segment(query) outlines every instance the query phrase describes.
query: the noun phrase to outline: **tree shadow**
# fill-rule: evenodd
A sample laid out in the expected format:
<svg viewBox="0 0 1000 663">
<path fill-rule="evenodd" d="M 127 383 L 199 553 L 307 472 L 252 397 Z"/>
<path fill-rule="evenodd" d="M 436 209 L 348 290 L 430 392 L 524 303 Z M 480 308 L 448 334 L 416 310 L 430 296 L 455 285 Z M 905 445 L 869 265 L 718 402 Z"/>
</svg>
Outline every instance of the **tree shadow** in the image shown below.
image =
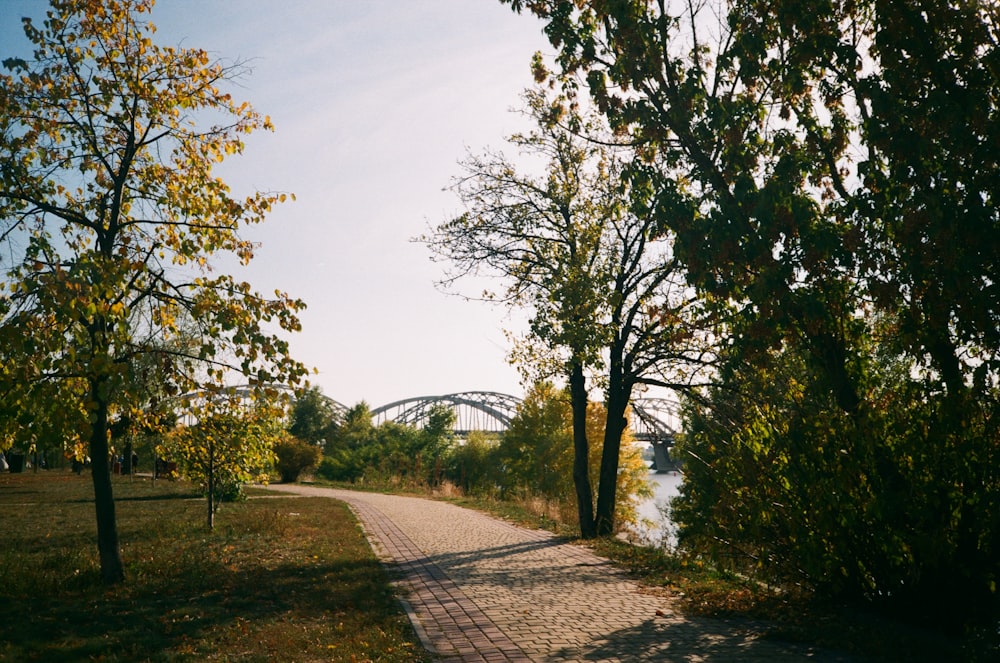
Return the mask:
<svg viewBox="0 0 1000 663">
<path fill-rule="evenodd" d="M 387 604 L 395 610 L 393 595 L 377 582 L 382 570 L 377 560 L 318 563 L 313 565 L 289 564 L 270 569 L 259 567 L 235 571 L 220 563 L 206 564 L 189 584 L 169 583 L 136 577 L 134 587 L 120 591 L 89 588 L 78 592 L 69 591 L 59 596 L 31 596 L 5 597 L 0 589 L 0 623 L 7 625 L 0 641 L 0 660 L 82 661 L 103 660 L 175 660 L 177 651 L 202 640 L 210 634 L 236 625 L 238 619 L 263 622 L 284 620 L 297 615 L 313 617 L 339 611 L 385 613 Z"/>
<path fill-rule="evenodd" d="M 736 621 L 699 618 L 668 617 L 663 619 L 648 620 L 633 628 L 616 631 L 599 640 L 580 647 L 565 648 L 553 653 L 552 660 L 600 661 L 613 660 L 643 662 L 675 662 L 728 663 L 738 660 L 742 663 L 809 660 L 819 663 L 846 663 L 858 660 L 846 654 L 758 637 L 760 626 Z"/>
<path fill-rule="evenodd" d="M 564 596 L 591 593 L 593 601 L 573 617 L 575 606 L 565 603 L 559 605 L 560 617 L 578 620 L 585 630 L 603 621 L 602 587 L 628 579 L 627 574 L 602 558 L 575 550 L 556 557 L 548 566 L 529 560 L 527 572 L 518 557 L 569 544 L 555 537 L 459 552 L 431 555 L 397 563 L 396 567 L 402 576 L 413 575 L 433 580 L 451 580 L 468 596 L 491 595 L 498 588 L 520 588 L 521 600 L 560 604 L 560 588 L 565 590 Z M 611 632 L 585 645 L 567 647 L 551 653 L 551 660 L 598 661 L 700 661 L 704 662 L 812 660 L 831 663 L 857 660 L 842 652 L 828 651 L 798 643 L 784 642 L 767 636 L 769 625 L 748 620 L 680 617 L 666 610 L 654 619 L 649 619 L 634 627 Z M 533 594 L 527 584 L 545 588 L 543 595 Z M 502 606 L 501 613 L 511 607 Z"/>
</svg>

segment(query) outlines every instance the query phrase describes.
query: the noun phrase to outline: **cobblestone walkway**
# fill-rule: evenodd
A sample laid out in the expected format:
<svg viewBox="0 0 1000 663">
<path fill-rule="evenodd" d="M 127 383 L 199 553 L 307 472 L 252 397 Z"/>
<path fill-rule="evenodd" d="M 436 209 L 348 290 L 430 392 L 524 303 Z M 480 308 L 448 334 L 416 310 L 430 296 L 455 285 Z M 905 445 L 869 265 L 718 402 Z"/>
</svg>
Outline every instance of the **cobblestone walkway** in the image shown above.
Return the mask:
<svg viewBox="0 0 1000 663">
<path fill-rule="evenodd" d="M 675 613 L 669 598 L 647 593 L 609 563 L 581 546 L 562 543 L 546 532 L 521 528 L 475 511 L 432 500 L 295 485 L 272 485 L 271 490 L 340 499 L 348 503 L 360 519 L 378 556 L 399 570 L 404 603 L 421 640 L 442 662 L 682 661 L 686 662 L 777 661 L 849 661 L 847 657 L 756 637 L 750 628 L 719 620 L 685 618 Z"/>
</svg>

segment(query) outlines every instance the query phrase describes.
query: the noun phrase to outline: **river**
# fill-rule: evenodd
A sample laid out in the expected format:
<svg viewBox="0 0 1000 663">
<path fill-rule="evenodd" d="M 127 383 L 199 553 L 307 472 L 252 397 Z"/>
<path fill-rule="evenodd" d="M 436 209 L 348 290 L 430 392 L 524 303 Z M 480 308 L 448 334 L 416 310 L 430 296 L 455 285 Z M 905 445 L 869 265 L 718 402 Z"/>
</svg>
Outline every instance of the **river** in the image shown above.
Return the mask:
<svg viewBox="0 0 1000 663">
<path fill-rule="evenodd" d="M 638 514 L 641 519 L 646 519 L 652 522 L 652 527 L 645 529 L 639 533 L 639 540 L 652 545 L 672 544 L 674 540 L 669 522 L 665 518 L 661 510 L 671 498 L 678 495 L 682 479 L 682 475 L 678 472 L 658 473 L 650 471 L 648 479 L 654 490 L 653 497 L 641 503 L 638 508 Z"/>
</svg>

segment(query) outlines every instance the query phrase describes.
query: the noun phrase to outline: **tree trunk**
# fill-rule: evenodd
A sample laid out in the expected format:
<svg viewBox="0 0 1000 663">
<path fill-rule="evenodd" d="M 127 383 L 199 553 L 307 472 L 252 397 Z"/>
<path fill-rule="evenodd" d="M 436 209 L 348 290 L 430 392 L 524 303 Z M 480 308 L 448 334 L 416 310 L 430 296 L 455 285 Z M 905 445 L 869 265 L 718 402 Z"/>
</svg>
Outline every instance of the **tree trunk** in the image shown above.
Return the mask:
<svg viewBox="0 0 1000 663">
<path fill-rule="evenodd" d="M 125 444 L 122 456 L 122 475 L 131 476 L 135 471 L 132 460 L 133 454 L 133 443 L 130 441 Z"/>
<path fill-rule="evenodd" d="M 625 414 L 629 399 L 622 396 L 610 400 L 607 404 L 608 421 L 606 425 L 599 481 L 596 522 L 598 536 L 613 535 L 615 528 L 615 520 L 621 440 L 627 425 Z"/>
<path fill-rule="evenodd" d="M 586 428 L 588 399 L 582 364 L 573 363 L 569 380 L 572 412 L 574 453 L 573 476 L 577 500 L 581 537 L 586 539 L 595 537 L 597 532 L 594 520 L 593 501 L 593 490 L 590 482 L 588 462 L 589 456 L 589 447 Z"/>
<path fill-rule="evenodd" d="M 597 536 L 606 536 L 614 533 L 617 490 L 621 440 L 628 423 L 626 416 L 631 394 L 631 385 L 625 382 L 621 361 L 612 356 L 606 402 L 606 421 L 599 480 L 596 520 Z"/>
<path fill-rule="evenodd" d="M 957 346 L 949 336 L 945 322 L 927 315 L 925 344 L 946 386 L 938 431 L 932 431 L 930 441 L 942 447 L 938 452 L 946 461 L 945 471 L 939 473 L 938 479 L 944 492 L 949 493 L 948 504 L 955 533 L 955 547 L 949 568 L 937 569 L 937 579 L 948 579 L 935 587 L 947 617 L 956 618 L 959 623 L 971 616 L 986 610 L 995 595 L 982 580 L 990 575 L 995 564 L 980 542 L 984 512 L 977 492 L 989 482 L 986 466 L 977 459 L 987 457 L 980 441 L 982 433 L 975 432 L 978 406 L 973 400 L 970 388 L 966 385 Z"/>
<path fill-rule="evenodd" d="M 214 463 L 214 450 L 210 441 L 209 444 L 209 458 L 207 476 L 207 506 L 208 510 L 207 517 L 207 525 L 209 530 L 214 530 L 215 496 Z"/>
<path fill-rule="evenodd" d="M 109 460 L 108 433 L 108 397 L 103 392 L 106 381 L 102 379 L 91 379 L 91 401 L 95 404 L 90 440 L 90 451 L 97 523 L 97 532 L 101 578 L 107 584 L 117 584 L 123 582 L 125 578 L 120 552 Z"/>
</svg>

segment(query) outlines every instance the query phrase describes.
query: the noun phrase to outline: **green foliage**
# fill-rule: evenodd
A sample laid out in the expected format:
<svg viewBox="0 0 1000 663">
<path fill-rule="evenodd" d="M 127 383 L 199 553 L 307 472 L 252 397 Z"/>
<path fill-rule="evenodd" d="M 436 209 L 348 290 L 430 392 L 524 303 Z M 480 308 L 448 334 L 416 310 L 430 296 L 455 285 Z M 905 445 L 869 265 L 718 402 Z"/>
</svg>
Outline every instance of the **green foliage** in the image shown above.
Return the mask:
<svg viewBox="0 0 1000 663">
<path fill-rule="evenodd" d="M 338 416 L 330 403 L 322 394 L 321 390 L 317 387 L 311 387 L 296 397 L 291 409 L 288 430 L 290 434 L 301 440 L 322 448 L 335 434 L 338 426 Z"/>
<path fill-rule="evenodd" d="M 338 449 L 323 454 L 316 470 L 316 475 L 329 481 L 340 482 L 354 482 L 363 476 L 364 467 L 357 456 L 344 449 Z"/>
<path fill-rule="evenodd" d="M 375 431 L 372 421 L 371 409 L 366 402 L 362 401 L 350 409 L 345 416 L 341 425 L 332 437 L 326 441 L 323 453 L 327 456 L 334 456 L 338 450 L 353 451 L 358 450 L 370 445 Z"/>
<path fill-rule="evenodd" d="M 323 452 L 323 457 L 317 469 L 317 475 L 332 481 L 346 481 L 353 482 L 361 478 L 367 463 L 366 451 L 372 444 L 375 430 L 372 424 L 370 408 L 364 401 L 349 410 L 340 426 L 332 437 L 326 440 Z"/>
<path fill-rule="evenodd" d="M 275 466 L 282 482 L 289 483 L 297 481 L 302 472 L 317 465 L 321 457 L 321 449 L 313 444 L 299 439 L 291 435 L 284 435 L 274 444 Z"/>
<path fill-rule="evenodd" d="M 17 396 L 1 399 L 0 410 L 0 451 L 15 450 L 29 453 L 35 450 L 44 450 L 48 454 L 84 458 L 87 454 L 86 439 L 81 437 L 88 427 L 87 414 L 82 404 L 86 386 L 79 380 L 53 382 L 35 382 L 22 386 Z M 54 409 L 53 404 L 59 404 L 61 410 Z"/>
<path fill-rule="evenodd" d="M 567 499 L 573 495 L 573 430 L 571 422 L 572 415 L 568 394 L 558 390 L 549 382 L 541 382 L 530 389 L 502 436 L 493 458 L 502 470 L 501 497 L 519 494 L 538 495 L 550 499 Z"/>
<path fill-rule="evenodd" d="M 283 434 L 277 410 L 262 403 L 247 408 L 238 403 L 217 400 L 204 403 L 198 410 L 198 422 L 193 425 L 181 427 L 171 433 L 157 451 L 160 456 L 176 460 L 181 475 L 201 486 L 208 499 L 208 527 L 213 528 L 217 501 L 232 501 L 241 497 L 243 485 L 253 482 L 267 482 L 268 470 L 274 465 L 274 446 Z"/>
<path fill-rule="evenodd" d="M 446 455 L 451 448 L 454 413 L 446 406 L 435 406 L 427 413 L 427 421 L 422 429 L 387 421 L 377 427 L 372 424 L 370 408 L 363 402 L 350 409 L 340 426 L 326 445 L 323 458 L 317 470 L 318 475 L 329 480 L 388 484 L 392 483 L 416 486 L 433 486 L 441 481 Z"/>
<path fill-rule="evenodd" d="M 679 542 L 688 549 L 723 561 L 740 572 L 764 570 L 766 575 L 796 582 L 863 582 L 867 573 L 865 560 L 848 561 L 848 546 L 839 544 L 852 535 L 849 525 L 871 506 L 871 489 L 863 484 L 869 476 L 849 428 L 849 422 L 829 416 L 836 412 L 827 393 L 813 382 L 803 362 L 789 347 L 782 354 L 774 353 L 768 366 L 742 364 L 735 360 L 724 366 L 723 381 L 727 389 L 717 388 L 708 408 L 688 403 L 688 434 L 677 450 L 686 465 L 681 497 L 673 503 L 673 516 L 680 523 Z"/>
<path fill-rule="evenodd" d="M 803 580 L 826 595 L 885 602 L 947 620 L 990 618 L 998 612 L 1000 465 L 996 463 L 1000 398 L 1000 287 L 1000 208 L 995 204 L 1000 175 L 997 94 L 1000 87 L 996 11 L 983 3 L 832 3 L 744 0 L 728 3 L 506 1 L 543 17 L 564 80 L 586 81 L 592 98 L 615 128 L 635 139 L 637 156 L 632 169 L 649 178 L 659 224 L 676 235 L 675 250 L 692 285 L 718 316 L 719 383 L 690 409 L 690 472 L 678 513 L 687 540 L 722 564 L 736 557 L 775 580 Z"/>
<path fill-rule="evenodd" d="M 445 474 L 448 480 L 458 487 L 467 495 L 478 495 L 488 497 L 494 497 L 500 488 L 500 472 L 496 449 L 499 443 L 497 436 L 479 431 L 471 431 L 464 443 L 455 445 L 448 456 Z"/>
<path fill-rule="evenodd" d="M 988 588 L 970 592 L 977 582 L 994 582 L 997 548 L 990 538 L 1000 524 L 994 510 L 1000 503 L 998 484 L 983 481 L 998 460 L 994 425 L 981 418 L 968 420 L 963 431 L 950 437 L 970 456 L 957 463 L 953 452 L 927 444 L 928 433 L 944 424 L 943 415 L 912 376 L 912 365 L 890 357 L 865 366 L 865 398 L 878 406 L 865 412 L 862 424 L 839 409 L 827 386 L 810 371 L 802 351 L 788 346 L 748 364 L 733 357 L 723 367 L 723 385 L 712 391 L 707 402 L 688 404 L 689 434 L 677 450 L 685 460 L 685 481 L 672 509 L 682 547 L 733 570 L 817 590 L 823 595 L 855 598 L 903 612 L 916 619 L 940 624 L 969 617 L 965 611 L 941 614 L 940 603 L 961 600 L 985 616 L 997 608 Z M 965 558 L 963 516 L 978 523 L 973 555 Z M 976 481 L 975 499 L 970 501 L 963 484 Z"/>
<path fill-rule="evenodd" d="M 568 395 L 547 382 L 535 384 L 525 396 L 494 454 L 494 461 L 501 469 L 501 497 L 509 497 L 519 493 L 536 494 L 551 500 L 562 500 L 574 495 L 573 472 L 573 442 L 571 420 L 571 409 Z"/>
<path fill-rule="evenodd" d="M 360 451 L 367 460 L 367 464 L 364 479 L 375 483 L 398 482 L 405 484 L 424 485 L 424 461 L 419 452 L 421 446 L 420 439 L 420 431 L 414 427 L 393 422 L 386 422 L 374 429 L 374 436 L 371 446 Z"/>
<path fill-rule="evenodd" d="M 456 415 L 453 409 L 443 404 L 435 404 L 428 413 L 427 422 L 423 428 L 417 452 L 436 462 L 450 449 L 454 441 L 453 431 L 456 420 Z"/>
</svg>

